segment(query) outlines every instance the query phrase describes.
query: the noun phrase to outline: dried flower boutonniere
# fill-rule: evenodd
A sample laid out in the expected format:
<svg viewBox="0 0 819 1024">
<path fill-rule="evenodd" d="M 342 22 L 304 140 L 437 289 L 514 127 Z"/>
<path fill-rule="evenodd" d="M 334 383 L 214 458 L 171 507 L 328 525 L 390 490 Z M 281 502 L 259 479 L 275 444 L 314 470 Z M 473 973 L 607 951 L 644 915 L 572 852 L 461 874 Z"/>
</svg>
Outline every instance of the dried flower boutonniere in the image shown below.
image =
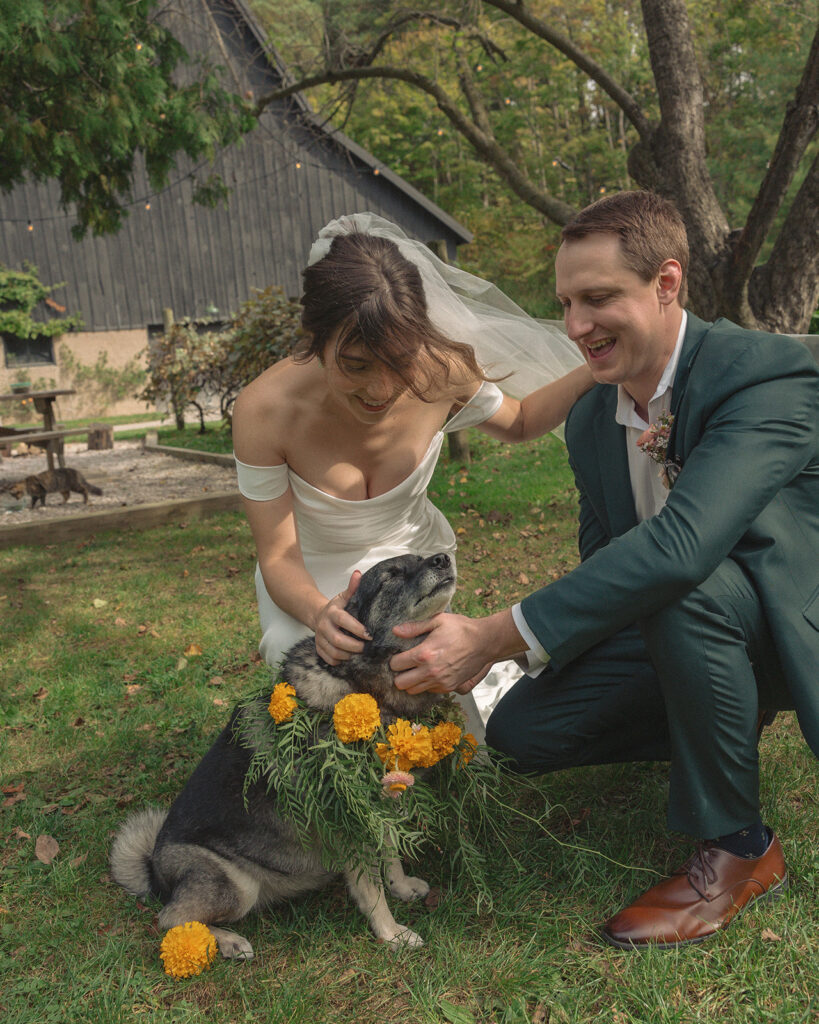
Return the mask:
<svg viewBox="0 0 819 1024">
<path fill-rule="evenodd" d="M 636 442 L 643 452 L 660 465 L 659 476 L 665 488 L 670 489 L 676 481 L 681 468 L 679 459 L 669 460 L 667 456 L 669 440 L 674 416 L 668 413 L 662 413 L 657 422 L 651 425 L 640 437 Z"/>
</svg>

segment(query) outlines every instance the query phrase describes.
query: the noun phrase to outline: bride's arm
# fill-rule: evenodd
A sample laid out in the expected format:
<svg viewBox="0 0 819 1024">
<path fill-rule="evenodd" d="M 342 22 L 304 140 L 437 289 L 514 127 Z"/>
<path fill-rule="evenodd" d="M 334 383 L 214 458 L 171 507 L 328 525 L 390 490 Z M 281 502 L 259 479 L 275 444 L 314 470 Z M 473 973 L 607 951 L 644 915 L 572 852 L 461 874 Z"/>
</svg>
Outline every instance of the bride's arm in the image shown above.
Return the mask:
<svg viewBox="0 0 819 1024">
<path fill-rule="evenodd" d="M 489 419 L 478 425 L 479 429 L 497 439 L 509 442 L 520 442 L 538 437 L 554 429 L 564 421 L 571 407 L 595 382 L 588 367 L 584 363 L 564 376 L 538 389 L 520 401 L 507 396 L 495 414 Z"/>
<path fill-rule="evenodd" d="M 278 607 L 314 631 L 319 654 L 331 665 L 361 650 L 363 645 L 356 637 L 367 638 L 366 630 L 356 619 L 343 610 L 348 592 L 328 598 L 319 589 L 305 565 L 296 530 L 292 491 L 288 485 L 282 494 L 268 500 L 255 500 L 243 495 L 242 501 L 254 540 L 261 573 L 268 593 Z M 238 460 L 252 466 L 269 466 L 272 474 L 284 464 L 282 453 L 275 450 L 275 416 L 267 416 L 266 403 L 256 390 L 247 389 L 237 398 L 233 419 L 234 452 Z"/>
</svg>

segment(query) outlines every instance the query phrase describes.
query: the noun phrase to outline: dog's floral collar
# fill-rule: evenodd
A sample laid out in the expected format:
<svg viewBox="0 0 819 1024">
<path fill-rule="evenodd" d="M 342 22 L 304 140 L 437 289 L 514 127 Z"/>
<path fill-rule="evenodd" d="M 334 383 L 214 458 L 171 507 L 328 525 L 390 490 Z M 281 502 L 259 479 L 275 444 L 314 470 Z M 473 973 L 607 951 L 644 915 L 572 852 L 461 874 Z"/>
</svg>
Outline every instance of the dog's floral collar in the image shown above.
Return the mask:
<svg viewBox="0 0 819 1024">
<path fill-rule="evenodd" d="M 662 412 L 657 422 L 653 423 L 638 439 L 636 443 L 641 450 L 660 465 L 659 476 L 665 488 L 669 489 L 674 485 L 681 469 L 679 457 L 672 460 L 667 458 L 670 435 L 675 417 L 667 412 Z"/>
<path fill-rule="evenodd" d="M 375 698 L 367 694 L 349 694 L 337 702 L 332 713 L 316 711 L 303 704 L 293 687 L 279 676 L 271 691 L 243 703 L 234 725 L 236 740 L 251 751 L 251 763 L 245 781 L 245 797 L 256 784 L 275 794 L 277 813 L 292 825 L 305 848 L 313 847 L 318 836 L 324 866 L 333 871 L 343 870 L 351 861 L 372 872 L 378 871 L 388 841 L 395 856 L 413 859 L 429 841 L 437 846 L 455 845 L 454 854 L 479 886 L 483 872 L 482 854 L 468 828 L 464 805 L 479 804 L 493 791 L 502 805 L 500 794 L 508 785 L 498 764 L 487 757 L 474 757 L 479 748 L 476 738 L 464 730 L 461 710 L 453 698 L 434 705 L 421 722 L 401 718 L 385 723 Z M 482 825 L 492 828 L 490 817 L 481 813 Z"/>
</svg>

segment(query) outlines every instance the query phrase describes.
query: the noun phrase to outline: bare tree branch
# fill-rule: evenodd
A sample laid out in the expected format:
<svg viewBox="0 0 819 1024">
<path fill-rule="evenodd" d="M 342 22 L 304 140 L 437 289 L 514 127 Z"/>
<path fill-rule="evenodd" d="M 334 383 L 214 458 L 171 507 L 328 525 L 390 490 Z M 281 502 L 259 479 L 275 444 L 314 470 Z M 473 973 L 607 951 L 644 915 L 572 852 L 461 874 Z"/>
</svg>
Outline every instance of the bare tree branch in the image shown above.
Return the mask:
<svg viewBox="0 0 819 1024">
<path fill-rule="evenodd" d="M 652 139 L 651 147 L 655 162 L 663 169 L 662 191 L 676 202 L 688 226 L 692 247 L 700 251 L 700 257 L 710 261 L 721 249 L 728 231 L 727 221 L 717 199 L 708 169 L 703 105 L 704 95 L 701 77 L 695 53 L 685 0 L 641 0 L 649 53 L 660 105 L 661 122 Z"/>
<path fill-rule="evenodd" d="M 538 188 L 520 169 L 505 150 L 489 135 L 463 114 L 445 90 L 429 78 L 409 69 L 390 66 L 376 66 L 327 71 L 284 86 L 259 99 L 252 111 L 258 118 L 270 104 L 320 85 L 376 78 L 395 79 L 407 82 L 433 98 L 438 108 L 468 141 L 482 158 L 493 167 L 516 195 L 543 215 L 558 224 L 565 224 L 576 212 L 575 208 Z"/>
<path fill-rule="evenodd" d="M 484 3 L 505 13 L 535 35 L 543 39 L 567 57 L 601 87 L 621 109 L 642 138 L 647 139 L 651 136 L 652 127 L 635 98 L 598 64 L 569 39 L 549 26 L 530 11 L 522 0 L 483 0 Z"/>
<path fill-rule="evenodd" d="M 819 248 L 816 241 L 819 236 L 819 156 L 818 152 L 789 210 L 775 244 L 765 265 L 752 271 L 750 287 L 750 303 L 759 322 L 778 325 L 776 329 L 805 334 L 812 314 L 819 302 Z M 794 268 L 799 268 L 799 273 L 794 273 Z"/>
<path fill-rule="evenodd" d="M 765 176 L 747 218 L 745 226 L 736 241 L 732 259 L 732 274 L 737 281 L 747 280 L 784 199 L 808 145 L 819 129 L 819 25 L 794 99 L 788 106 L 781 130 Z"/>
</svg>

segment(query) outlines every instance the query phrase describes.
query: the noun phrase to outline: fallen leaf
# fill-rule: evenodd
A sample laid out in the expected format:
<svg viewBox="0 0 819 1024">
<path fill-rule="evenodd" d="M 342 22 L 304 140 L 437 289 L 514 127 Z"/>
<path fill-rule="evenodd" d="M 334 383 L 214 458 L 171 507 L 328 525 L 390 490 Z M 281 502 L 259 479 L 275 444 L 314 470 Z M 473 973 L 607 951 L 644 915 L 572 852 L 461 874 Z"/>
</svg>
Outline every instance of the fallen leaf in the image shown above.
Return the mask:
<svg viewBox="0 0 819 1024">
<path fill-rule="evenodd" d="M 26 783 L 22 782 L 14 785 L 7 785 L 3 786 L 1 790 L 4 795 L 11 795 L 22 792 L 24 789 Z"/>
<path fill-rule="evenodd" d="M 31 835 L 18 826 L 16 826 L 12 831 L 10 838 L 21 840 L 22 838 L 27 840 L 31 838 Z"/>
<path fill-rule="evenodd" d="M 214 686 L 222 686 L 225 682 L 224 677 L 220 675 L 216 675 L 209 680 L 207 685 Z"/>
<path fill-rule="evenodd" d="M 135 684 L 134 683 L 126 685 L 126 695 L 130 697 L 135 695 L 140 692 L 142 688 L 142 684 Z"/>
<path fill-rule="evenodd" d="M 56 840 L 52 836 L 42 834 L 37 837 L 35 844 L 35 855 L 38 860 L 46 865 L 51 864 L 59 852 L 59 846 Z"/>
<path fill-rule="evenodd" d="M 69 865 L 74 868 L 85 862 L 87 858 L 87 853 L 84 853 L 70 860 Z"/>
<path fill-rule="evenodd" d="M 92 603 L 94 608 L 100 609 L 106 607 L 108 603 L 106 599 L 95 598 Z"/>
<path fill-rule="evenodd" d="M 525 573 L 521 572 L 517 578 L 519 583 L 525 586 L 529 585 L 530 581 L 529 577 Z"/>
<path fill-rule="evenodd" d="M 218 707 L 222 707 L 227 706 L 228 702 L 221 698 L 213 698 L 213 704 Z"/>
<path fill-rule="evenodd" d="M 185 657 L 190 657 L 201 656 L 203 652 L 201 647 L 196 643 L 190 643 L 184 652 Z"/>
<path fill-rule="evenodd" d="M 115 626 L 122 627 L 126 626 L 127 624 L 126 620 L 121 617 L 117 617 L 114 622 Z"/>
<path fill-rule="evenodd" d="M 48 694 L 48 690 L 44 687 L 40 687 L 33 695 L 34 699 L 42 701 L 46 698 Z"/>
<path fill-rule="evenodd" d="M 781 936 L 780 936 L 768 928 L 764 928 L 761 934 L 761 938 L 765 941 L 773 941 L 778 942 L 782 941 Z"/>
<path fill-rule="evenodd" d="M 187 666 L 188 662 L 185 657 L 180 657 L 177 662 L 176 667 L 176 671 L 181 671 Z"/>
<path fill-rule="evenodd" d="M 144 625 L 140 625 L 137 630 L 137 634 L 140 635 L 144 635 L 147 631 L 148 627 Z"/>
<path fill-rule="evenodd" d="M 544 1004 L 540 1003 L 535 1007 L 532 1017 L 532 1024 L 548 1024 L 549 1016 L 549 1012 L 547 1008 Z"/>
<path fill-rule="evenodd" d="M 78 728 L 84 725 L 85 721 L 82 716 L 78 716 L 72 723 L 72 727 Z"/>
</svg>

